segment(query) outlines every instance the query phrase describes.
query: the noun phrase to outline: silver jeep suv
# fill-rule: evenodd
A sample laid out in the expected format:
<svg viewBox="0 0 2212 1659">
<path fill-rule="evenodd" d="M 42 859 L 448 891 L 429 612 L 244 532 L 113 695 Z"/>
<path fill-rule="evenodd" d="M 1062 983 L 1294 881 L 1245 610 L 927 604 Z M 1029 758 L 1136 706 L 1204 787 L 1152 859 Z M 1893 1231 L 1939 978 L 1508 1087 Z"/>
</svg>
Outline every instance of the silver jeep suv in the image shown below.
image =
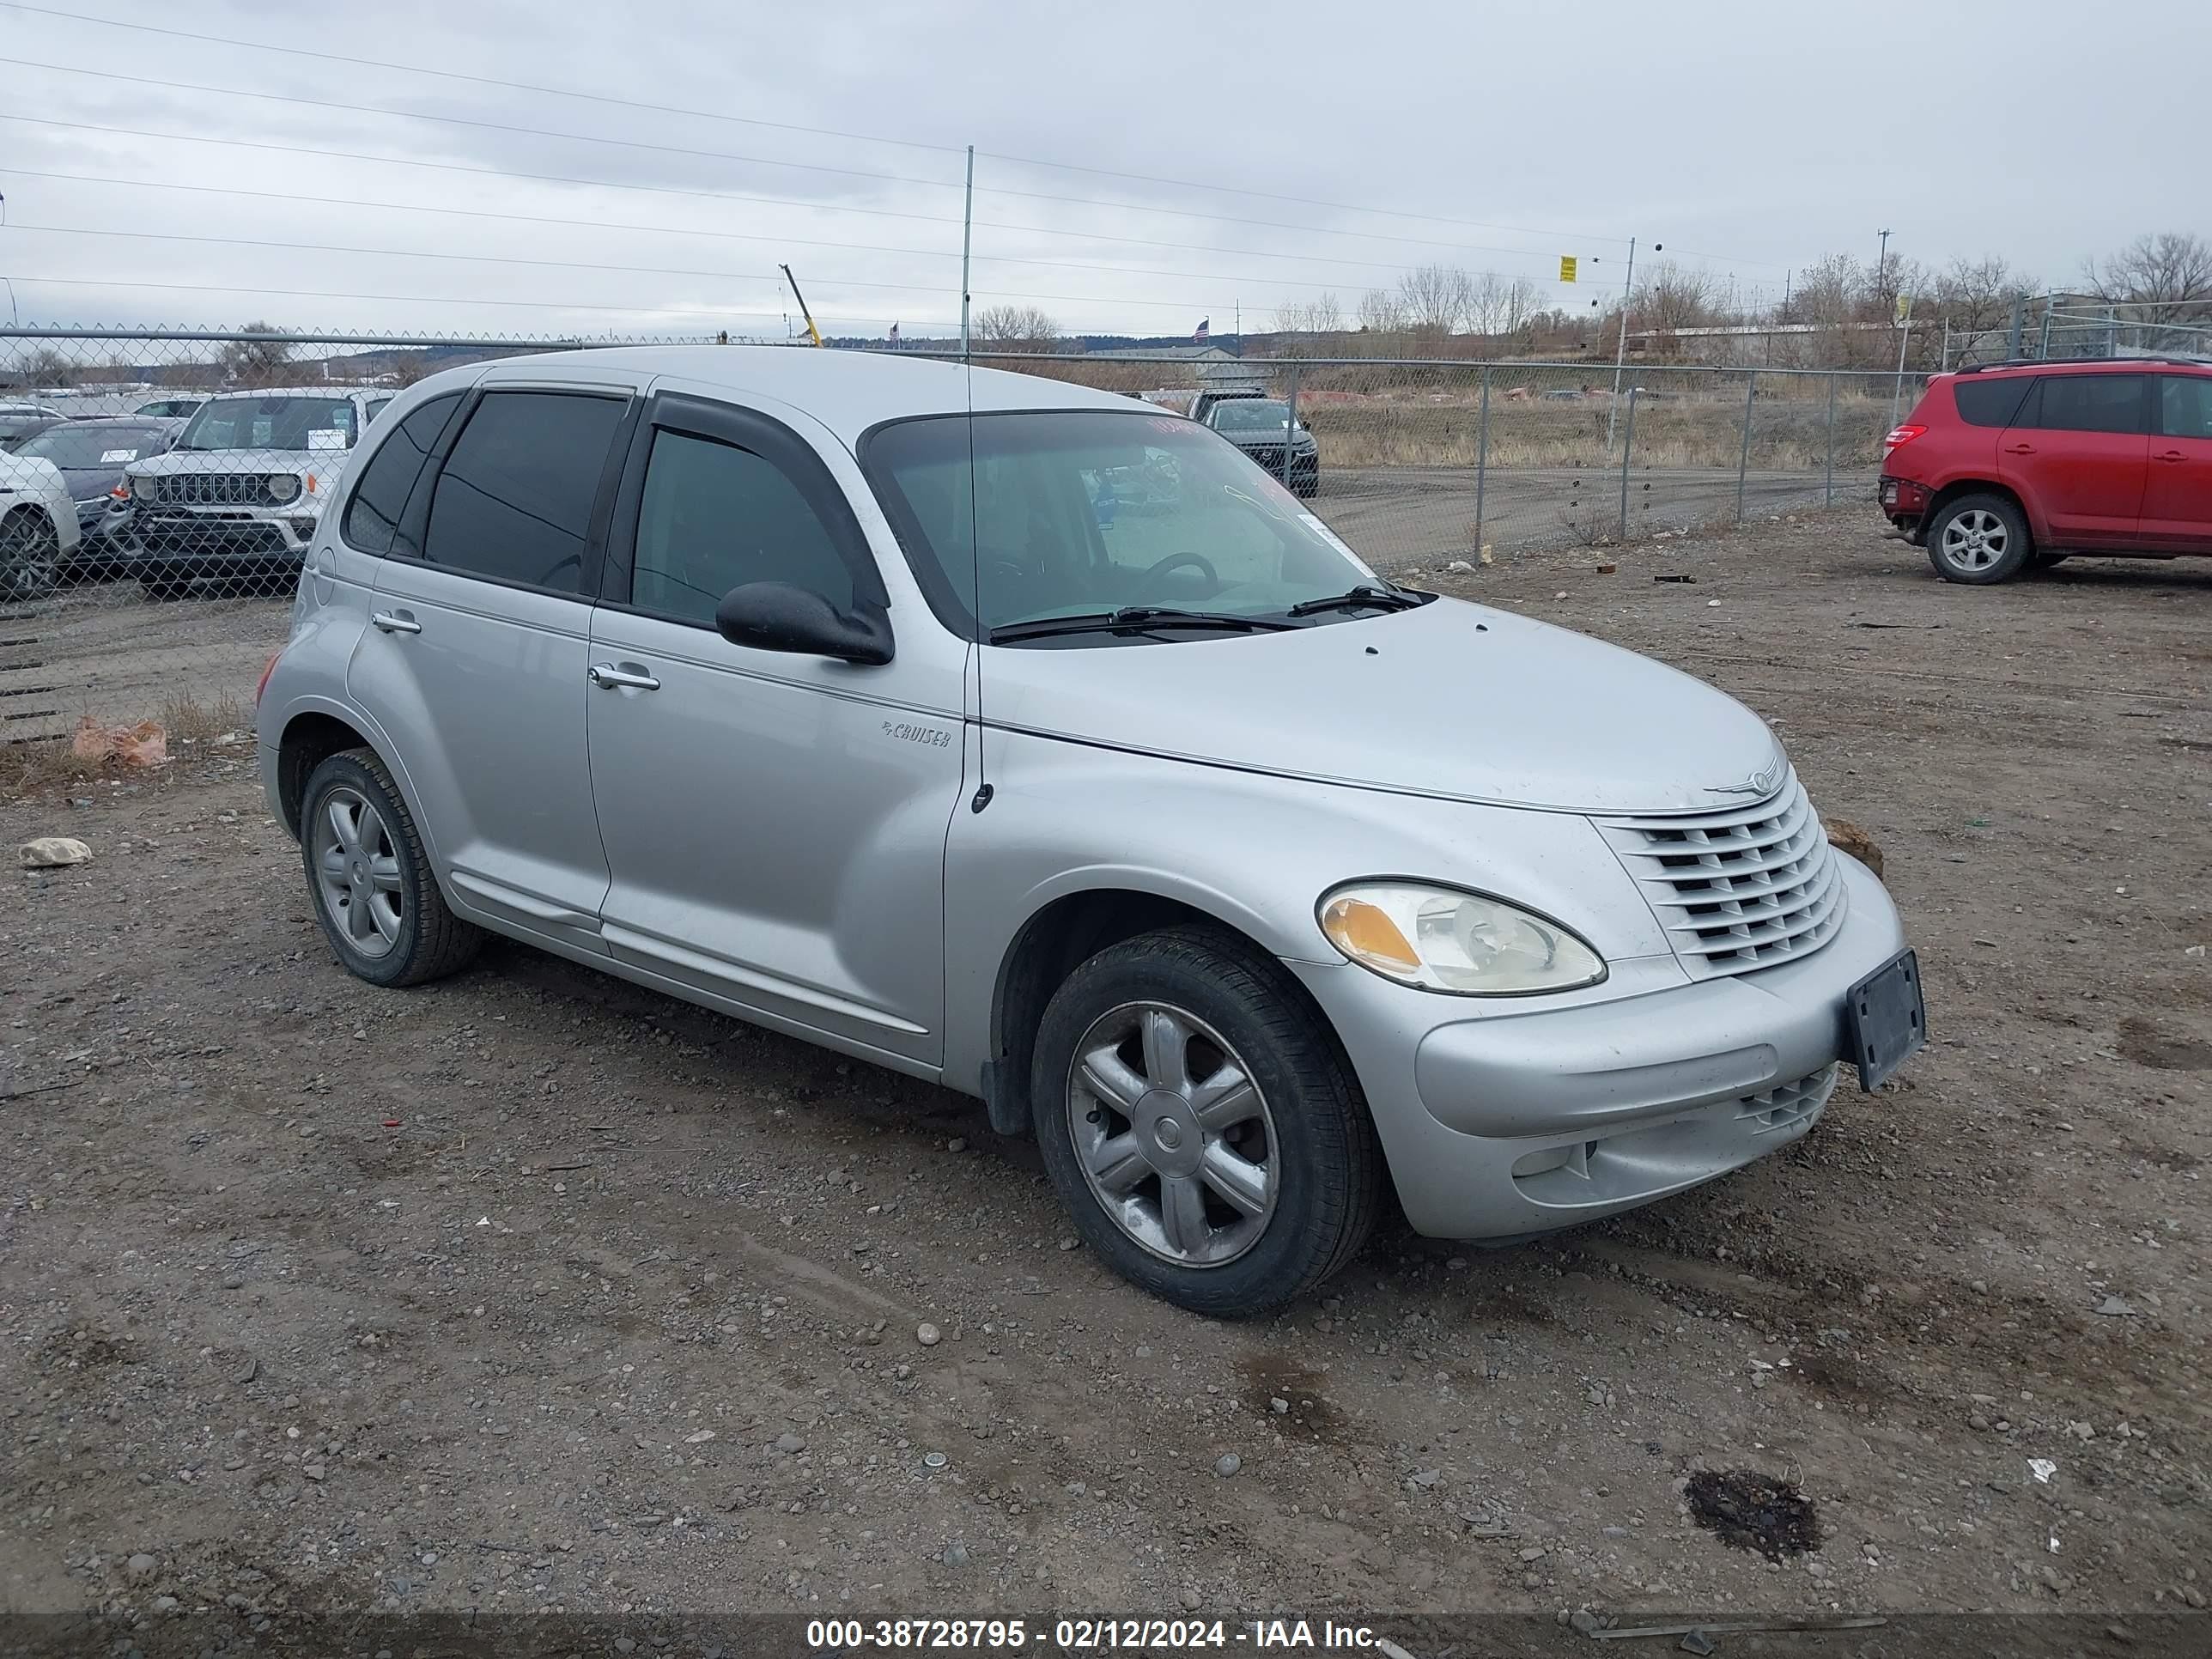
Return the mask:
<svg viewBox="0 0 2212 1659">
<path fill-rule="evenodd" d="M 1496 1239 L 1587 1221 L 1721 1176 L 1808 1133 L 1849 1060 L 1872 1087 L 1923 1040 L 1917 969 L 1883 887 L 1833 849 L 1771 732 L 1735 701 L 1662 665 L 1517 616 L 1394 586 L 1233 447 L 1200 424 L 1057 382 L 862 355 L 764 347 L 580 351 L 447 371 L 401 395 L 318 525 L 286 646 L 264 682 L 258 726 L 270 802 L 301 841 L 311 902 L 341 963 L 369 981 L 402 987 L 461 968 L 489 929 L 661 991 L 982 1098 L 1002 1133 L 1032 1133 L 1082 1236 L 1128 1279 L 1194 1310 L 1250 1315 L 1297 1297 L 1352 1257 L 1390 1192 L 1423 1233 Z"/>
</svg>

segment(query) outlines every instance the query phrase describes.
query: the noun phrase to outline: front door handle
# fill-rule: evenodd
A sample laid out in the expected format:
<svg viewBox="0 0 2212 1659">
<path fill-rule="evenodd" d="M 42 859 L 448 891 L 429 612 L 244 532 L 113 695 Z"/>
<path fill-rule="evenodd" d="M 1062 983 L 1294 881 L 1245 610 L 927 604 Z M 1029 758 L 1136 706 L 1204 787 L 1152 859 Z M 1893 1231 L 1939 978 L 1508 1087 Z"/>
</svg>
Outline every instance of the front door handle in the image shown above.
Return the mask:
<svg viewBox="0 0 2212 1659">
<path fill-rule="evenodd" d="M 2007 447 L 2006 453 L 2019 455 L 2033 454 L 2036 453 L 2034 446 L 2024 444 L 2018 444 Z"/>
<path fill-rule="evenodd" d="M 2152 458 L 2161 461 L 2179 463 L 2185 459 L 2184 453 L 2178 450 L 2160 453 Z"/>
<path fill-rule="evenodd" d="M 589 668 L 587 677 L 594 685 L 605 689 L 633 689 L 643 690 L 659 690 L 660 681 L 652 674 L 633 665 L 625 666 L 611 664 L 594 664 Z"/>
<path fill-rule="evenodd" d="M 421 626 L 408 611 L 400 611 L 374 612 L 370 620 L 375 628 L 387 633 L 403 633 L 418 635 L 422 630 Z"/>
</svg>

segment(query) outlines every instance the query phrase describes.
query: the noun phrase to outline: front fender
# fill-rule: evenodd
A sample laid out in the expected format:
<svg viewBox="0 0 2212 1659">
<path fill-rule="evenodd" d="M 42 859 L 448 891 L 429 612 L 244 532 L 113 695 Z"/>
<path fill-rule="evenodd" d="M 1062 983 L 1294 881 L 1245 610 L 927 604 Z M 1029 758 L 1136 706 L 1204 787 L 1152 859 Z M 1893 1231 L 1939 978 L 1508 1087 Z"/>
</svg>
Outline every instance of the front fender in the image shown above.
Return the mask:
<svg viewBox="0 0 2212 1659">
<path fill-rule="evenodd" d="M 1291 962 L 1342 963 L 1317 923 L 1316 902 L 1328 889 L 1358 877 L 1398 876 L 1452 884 L 1495 894 L 1549 915 L 1589 939 L 1609 962 L 1672 956 L 1649 906 L 1594 826 L 1579 815 L 1474 805 L 1178 761 L 1027 734 L 987 729 L 982 740 L 983 778 L 992 793 L 983 811 L 957 812 L 948 832 L 945 866 L 946 1084 L 981 1093 L 999 975 L 1029 921 L 1055 901 L 1079 892 L 1119 890 L 1175 901 L 1231 927 L 1274 957 Z"/>
</svg>

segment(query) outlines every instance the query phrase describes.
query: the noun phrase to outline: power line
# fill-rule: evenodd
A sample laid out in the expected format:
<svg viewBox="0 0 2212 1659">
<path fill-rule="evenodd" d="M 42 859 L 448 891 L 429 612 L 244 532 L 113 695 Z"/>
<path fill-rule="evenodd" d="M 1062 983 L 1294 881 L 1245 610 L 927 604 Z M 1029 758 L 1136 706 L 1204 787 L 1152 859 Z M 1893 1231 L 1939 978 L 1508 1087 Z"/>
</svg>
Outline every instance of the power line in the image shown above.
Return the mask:
<svg viewBox="0 0 2212 1659">
<path fill-rule="evenodd" d="M 495 299 L 476 295 L 462 296 L 432 296 L 345 292 L 20 275 L 15 281 L 52 286 L 88 287 L 290 298 L 323 298 L 384 303 L 419 303 L 459 306 L 483 305 L 565 311 L 608 313 L 634 317 L 659 313 L 713 317 L 783 318 L 782 312 L 750 311 L 721 307 L 623 307 L 594 303 Z M 838 314 L 829 320 L 853 323 L 902 323 L 906 319 Z M 920 326 L 949 328 L 951 324 L 924 321 Z"/>
<path fill-rule="evenodd" d="M 0 3 L 21 12 L 232 47 L 275 52 L 362 67 L 430 76 L 538 95 L 563 97 L 627 109 L 708 119 L 817 137 L 960 155 L 961 146 L 803 125 L 561 88 L 552 88 L 434 68 L 352 56 L 264 41 L 190 32 L 116 19 L 73 14 L 9 0 Z M 1189 189 L 1228 193 L 1308 206 L 1577 240 L 1623 243 L 1626 238 L 1513 225 L 1364 204 L 1345 204 L 1214 182 L 1207 183 L 984 150 L 990 158 L 1020 165 Z"/>
<path fill-rule="evenodd" d="M 518 180 L 783 207 L 957 226 L 959 218 L 891 209 L 807 202 L 756 194 L 520 171 L 262 140 L 246 140 L 0 112 L 0 120 L 86 131 L 312 156 L 320 159 L 340 159 L 514 181 Z M 1267 250 L 1180 243 L 1006 222 L 977 221 L 976 228 L 1183 252 L 1225 253 L 1240 257 L 1404 271 L 1416 267 L 1343 256 L 1293 253 Z"/>
<path fill-rule="evenodd" d="M 587 229 L 652 234 L 896 255 L 908 258 L 957 259 L 952 251 L 844 242 L 817 239 L 634 223 L 350 198 L 347 207 Z M 1087 271 L 1336 290 L 1345 283 L 1255 273 L 1194 271 L 1127 264 L 975 254 L 975 262 Z M 0 164 L 0 176 L 240 197 L 297 205 L 298 193 L 21 168 Z M 1414 267 L 1378 262 L 1332 261 L 1378 270 L 1404 271 Z M 1220 252 L 1271 258 L 1264 251 L 1188 247 L 1185 251 Z M 1478 275 L 1508 276 L 1499 272 L 1474 272 Z"/>
<path fill-rule="evenodd" d="M 778 276 L 766 272 L 723 271 L 492 255 L 150 231 L 20 223 L 8 228 L 27 233 L 171 241 L 204 245 L 316 252 L 382 258 L 404 258 L 515 265 L 627 275 L 665 275 L 718 281 L 778 283 Z M 1204 310 L 1207 302 L 1190 300 L 1152 300 L 1091 295 L 1076 295 L 993 289 L 994 297 L 1073 303 Z M 881 289 L 945 295 L 954 291 L 943 284 L 902 283 L 829 276 L 822 279 L 826 286 Z"/>
<path fill-rule="evenodd" d="M 960 183 L 883 172 L 745 155 L 607 136 L 566 132 L 476 118 L 147 76 L 18 58 L 13 66 L 121 82 L 126 83 L 403 119 L 428 121 L 501 133 L 574 143 L 603 144 L 680 156 L 778 167 L 929 188 L 960 189 Z M 981 193 L 1069 205 L 1085 206 L 1356 240 L 1525 258 L 1548 258 L 1538 250 L 1447 241 L 1098 198 L 981 185 Z"/>
</svg>

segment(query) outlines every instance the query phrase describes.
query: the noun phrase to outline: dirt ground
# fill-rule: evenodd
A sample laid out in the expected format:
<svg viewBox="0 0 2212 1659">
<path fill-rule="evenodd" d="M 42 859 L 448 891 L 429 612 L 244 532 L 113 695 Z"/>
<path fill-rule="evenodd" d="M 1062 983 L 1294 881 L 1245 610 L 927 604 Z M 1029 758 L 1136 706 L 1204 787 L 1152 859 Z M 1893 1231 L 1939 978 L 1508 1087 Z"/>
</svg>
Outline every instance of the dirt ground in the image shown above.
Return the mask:
<svg viewBox="0 0 2212 1659">
<path fill-rule="evenodd" d="M 378 992 L 341 973 L 311 921 L 295 850 L 264 811 L 248 752 L 198 745 L 162 773 L 0 804 L 0 841 L 79 835 L 95 861 L 0 884 L 0 1606 L 152 1650 L 166 1629 L 325 1633 L 387 1612 L 567 1610 L 659 1653 L 684 1614 L 1120 1614 L 1231 1620 L 1362 1610 L 1423 1658 L 1486 1650 L 1428 1614 L 1528 1613 L 1547 1639 L 1622 1618 L 2093 1613 L 2075 1647 L 2138 1651 L 2212 1592 L 2206 1281 L 2212 1237 L 2212 565 L 2082 561 L 1989 592 L 1942 585 L 1862 508 L 1629 548 L 1540 555 L 1440 584 L 1646 650 L 1720 684 L 1774 722 L 1820 806 L 1875 837 L 1923 966 L 1935 1042 L 1882 1093 L 1842 1092 L 1808 1139 L 1733 1177 L 1607 1224 L 1488 1253 L 1391 1231 L 1322 1297 L 1264 1324 L 1210 1323 L 1139 1297 L 1075 1246 L 1028 1144 L 996 1140 L 976 1104 L 496 942 L 464 976 L 411 993 Z M 1794 1503 L 1771 1560 L 1700 1502 L 1700 1473 L 1771 1476 Z M 1723 1653 L 1819 1650 L 1722 1636 Z"/>
</svg>

